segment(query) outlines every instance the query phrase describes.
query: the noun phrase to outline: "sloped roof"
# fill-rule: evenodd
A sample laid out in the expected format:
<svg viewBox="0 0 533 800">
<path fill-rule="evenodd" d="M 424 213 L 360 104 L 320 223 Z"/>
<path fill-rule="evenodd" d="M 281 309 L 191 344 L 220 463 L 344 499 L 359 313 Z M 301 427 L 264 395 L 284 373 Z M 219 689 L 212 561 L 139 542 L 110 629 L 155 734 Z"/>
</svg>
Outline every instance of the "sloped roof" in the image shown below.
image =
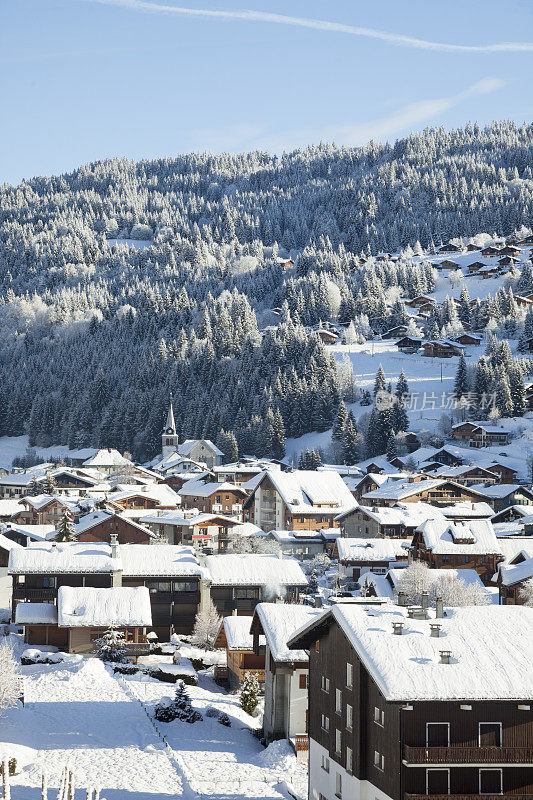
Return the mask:
<svg viewBox="0 0 533 800">
<path fill-rule="evenodd" d="M 356 562 L 379 561 L 389 562 L 395 560 L 399 557 L 407 558 L 408 552 L 406 548 L 410 545 L 411 539 L 360 538 L 346 538 L 342 537 L 337 540 L 337 546 L 339 557 L 339 562 L 345 562 L 358 561 Z"/>
<path fill-rule="evenodd" d="M 202 497 L 209 497 L 218 492 L 232 492 L 246 496 L 246 492 L 243 488 L 228 482 L 211 482 L 205 483 L 195 479 L 191 479 L 185 483 L 178 491 L 179 495 L 195 496 Z"/>
<path fill-rule="evenodd" d="M 71 628 L 86 627 L 100 627 L 105 628 L 111 626 L 139 627 L 150 626 L 152 621 L 149 589 L 145 587 L 122 587 L 102 588 L 61 586 L 58 591 L 58 626 Z"/>
<path fill-rule="evenodd" d="M 288 650 L 287 642 L 298 628 L 321 616 L 321 610 L 312 608 L 308 606 L 279 603 L 260 603 L 256 606 L 254 614 L 260 621 L 273 660 L 277 662 L 298 662 L 307 665 L 309 660 L 308 653 L 304 650 Z"/>
<path fill-rule="evenodd" d="M 318 472 L 310 470 L 297 470 L 293 472 L 286 472 L 267 470 L 266 474 L 292 513 L 305 513 L 324 514 L 333 511 L 338 514 L 354 505 L 354 500 L 353 496 L 339 474 L 331 470 Z"/>
<path fill-rule="evenodd" d="M 240 554 L 220 554 L 205 557 L 205 564 L 210 574 L 213 585 L 226 586 L 234 586 L 243 585 L 271 587 L 274 600 L 279 589 L 285 586 L 307 586 L 307 580 L 298 562 L 291 558 L 279 558 L 274 555 Z"/>
<path fill-rule="evenodd" d="M 491 554 L 502 555 L 502 549 L 495 535 L 492 523 L 485 518 L 465 521 L 451 522 L 447 520 L 429 520 L 421 524 L 417 529 L 421 534 L 426 548 L 435 554 Z M 462 543 L 463 539 L 473 539 L 473 543 Z"/>
<path fill-rule="evenodd" d="M 18 602 L 15 615 L 15 623 L 23 625 L 30 624 L 48 624 L 53 625 L 57 624 L 58 618 L 58 614 L 56 606 L 51 603 L 38 603 Z"/>
<path fill-rule="evenodd" d="M 98 467 L 121 466 L 131 466 L 132 462 L 121 455 L 118 450 L 110 448 L 108 449 L 100 449 L 92 456 L 82 463 L 84 467 Z"/>
<path fill-rule="evenodd" d="M 209 449 L 213 451 L 217 455 L 223 455 L 223 453 L 211 440 L 207 439 L 187 439 L 182 443 L 178 445 L 178 452 L 183 455 L 189 455 L 197 444 L 203 443 L 206 444 Z"/>
</svg>

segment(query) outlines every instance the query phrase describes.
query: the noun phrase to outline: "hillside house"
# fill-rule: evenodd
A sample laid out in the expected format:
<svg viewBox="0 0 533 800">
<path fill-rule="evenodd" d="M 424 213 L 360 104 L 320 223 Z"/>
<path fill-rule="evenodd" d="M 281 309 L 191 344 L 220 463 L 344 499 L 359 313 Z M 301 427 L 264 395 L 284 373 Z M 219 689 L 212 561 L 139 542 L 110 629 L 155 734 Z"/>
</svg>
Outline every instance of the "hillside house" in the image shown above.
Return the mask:
<svg viewBox="0 0 533 800">
<path fill-rule="evenodd" d="M 469 274 L 473 274 L 478 272 L 478 271 L 486 266 L 487 265 L 483 262 L 478 260 L 473 262 L 467 266 L 467 267 Z"/>
<path fill-rule="evenodd" d="M 466 332 L 454 337 L 453 341 L 463 345 L 479 346 L 481 343 L 481 337 L 475 335 L 467 332 Z"/>
<path fill-rule="evenodd" d="M 193 511 L 181 511 L 156 511 L 156 513 L 149 513 L 139 519 L 140 523 L 150 529 L 158 538 L 169 544 L 179 544 L 188 545 L 200 548 L 211 548 L 219 552 L 224 552 L 227 548 L 230 534 L 240 523 L 234 518 L 218 514 L 200 513 Z"/>
<path fill-rule="evenodd" d="M 352 581 L 358 580 L 363 573 L 370 572 L 376 574 L 385 575 L 390 568 L 402 563 L 407 565 L 411 539 L 363 538 L 346 538 L 342 537 L 337 540 L 335 554 L 338 560 L 338 572 L 340 578 Z"/>
<path fill-rule="evenodd" d="M 533 491 L 524 486 L 515 484 L 510 484 L 486 485 L 476 486 L 476 490 L 485 497 L 487 502 L 491 504 L 496 513 L 510 506 L 533 506 Z"/>
<path fill-rule="evenodd" d="M 260 603 L 255 610 L 251 626 L 254 643 L 254 651 L 259 652 L 261 636 L 266 639 L 265 668 L 265 701 L 263 719 L 263 737 L 269 742 L 278 739 L 293 739 L 297 755 L 299 751 L 307 752 L 308 712 L 308 654 L 303 650 L 288 650 L 287 641 L 299 628 L 320 616 L 320 611 L 304 606 L 288 605 L 281 603 Z"/>
<path fill-rule="evenodd" d="M 221 483 L 215 482 L 204 483 L 193 479 L 183 484 L 179 491 L 182 507 L 186 509 L 196 509 L 202 513 L 213 514 L 221 514 L 233 517 L 241 522 L 243 518 L 243 504 L 248 495 L 244 488 L 225 482 Z"/>
<path fill-rule="evenodd" d="M 274 529 L 283 530 L 318 530 L 322 528 L 339 527 L 335 519 L 339 513 L 354 506 L 353 496 L 337 471 L 330 470 L 319 471 L 299 470 L 289 473 L 279 471 L 267 470 L 260 479 L 245 504 L 251 522 L 266 532 Z"/>
<path fill-rule="evenodd" d="M 452 428 L 454 439 L 467 442 L 470 447 L 477 448 L 509 444 L 511 436 L 511 432 L 503 428 L 485 423 L 466 421 L 455 425 Z"/>
<path fill-rule="evenodd" d="M 261 686 L 265 683 L 265 649 L 266 641 L 263 635 L 259 637 L 257 653 L 254 652 L 253 636 L 250 631 L 252 616 L 241 616 L 232 615 L 223 618 L 214 644 L 215 649 L 226 649 L 226 673 L 225 677 L 231 691 L 239 688 L 243 681 L 246 673 L 254 674 Z M 215 678 L 224 677 L 224 668 L 215 668 Z"/>
<path fill-rule="evenodd" d="M 492 524 L 489 520 L 467 520 L 462 522 L 445 520 L 429 520 L 420 525 L 414 535 L 412 542 L 412 554 L 414 559 L 423 561 L 433 568 L 438 569 L 451 567 L 459 569 L 463 568 L 476 570 L 485 585 L 489 585 L 504 557 L 502 549 L 496 537 Z"/>
<path fill-rule="evenodd" d="M 489 469 L 472 464 L 451 467 L 445 466 L 433 470 L 430 474 L 437 478 L 449 479 L 465 486 L 470 486 L 482 483 L 488 486 L 499 482 L 499 477 Z"/>
<path fill-rule="evenodd" d="M 97 509 L 79 518 L 78 522 L 73 526 L 75 538 L 79 542 L 110 542 L 113 535 L 117 536 L 119 544 L 137 544 L 148 545 L 153 543 L 158 539 L 151 530 L 123 513 L 102 509 Z"/>
<path fill-rule="evenodd" d="M 107 629 L 113 627 L 124 634 L 123 650 L 128 658 L 149 653 L 149 645 L 146 635 L 151 627 L 152 621 L 149 590 L 145 587 L 128 588 L 122 587 L 99 588 L 61 586 L 57 592 L 57 605 L 49 603 L 21 602 L 17 604 L 15 622 L 24 626 L 24 641 L 31 645 L 53 645 L 67 652 L 90 656 L 98 652 L 98 641 Z"/>
<path fill-rule="evenodd" d="M 342 536 L 349 539 L 356 538 L 392 538 L 401 540 L 411 537 L 418 526 L 428 518 L 442 518 L 442 512 L 438 509 L 425 503 L 398 503 L 394 507 L 361 505 L 339 516 Z"/>
<path fill-rule="evenodd" d="M 393 506 L 402 501 L 412 503 L 422 502 L 437 506 L 448 506 L 463 501 L 474 503 L 484 502 L 486 497 L 476 490 L 447 479 L 424 479 L 397 481 L 385 484 L 381 487 L 364 495 L 363 499 L 366 505 L 374 504 L 378 506 Z"/>
<path fill-rule="evenodd" d="M 198 462 L 205 463 L 210 470 L 222 463 L 223 452 L 210 440 L 201 439 L 199 440 L 186 440 L 177 446 L 177 452 L 181 455 Z"/>
<path fill-rule="evenodd" d="M 51 525 L 56 527 L 66 511 L 74 517 L 78 516 L 83 512 L 76 501 L 59 496 L 41 494 L 34 496 L 26 496 L 19 501 L 19 509 L 16 513 L 12 515 L 11 520 L 14 524 L 29 525 Z"/>
<path fill-rule="evenodd" d="M 401 352 L 408 354 L 412 354 L 417 352 L 420 348 L 422 344 L 422 339 L 410 336 L 404 335 L 397 342 L 396 340 L 396 345 Z"/>
<path fill-rule="evenodd" d="M 533 641 L 533 610 L 525 607 L 478 606 L 448 610 L 441 616 L 430 610 L 427 619 L 409 619 L 406 609 L 385 605 L 364 609 L 348 604 L 337 604 L 312 620 L 289 640 L 288 647 L 309 652 L 309 797 L 315 800 L 323 798 L 376 798 L 380 800 L 422 800 L 428 796 L 462 798 L 525 796 L 533 790 L 533 675 L 529 642 Z"/>
<path fill-rule="evenodd" d="M 235 613 L 239 615 L 251 615 L 259 602 L 281 599 L 289 602 L 298 600 L 300 591 L 307 587 L 307 580 L 300 566 L 296 560 L 288 558 L 279 558 L 274 555 L 236 554 L 206 556 L 205 560 L 211 583 L 211 597 L 220 615 L 225 616 Z"/>
<path fill-rule="evenodd" d="M 455 356 L 459 356 L 464 353 L 464 347 L 453 341 L 449 340 L 429 340 L 422 343 L 423 355 L 427 357 L 448 358 Z"/>
</svg>

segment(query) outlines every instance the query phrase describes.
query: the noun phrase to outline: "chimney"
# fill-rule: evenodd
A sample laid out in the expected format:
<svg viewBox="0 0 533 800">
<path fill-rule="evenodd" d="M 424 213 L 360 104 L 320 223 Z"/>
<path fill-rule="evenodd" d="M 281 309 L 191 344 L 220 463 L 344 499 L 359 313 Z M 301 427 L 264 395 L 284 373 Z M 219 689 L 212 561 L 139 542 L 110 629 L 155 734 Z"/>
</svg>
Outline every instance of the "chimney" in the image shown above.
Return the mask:
<svg viewBox="0 0 533 800">
<path fill-rule="evenodd" d="M 429 594 L 427 591 L 423 591 L 421 595 L 421 605 L 423 609 L 427 610 L 429 606 Z"/>
<path fill-rule="evenodd" d="M 396 635 L 402 635 L 404 622 L 394 622 L 392 623 L 393 629 L 393 633 Z"/>
<path fill-rule="evenodd" d="M 450 664 L 451 660 L 451 651 L 447 650 L 438 651 L 440 652 L 440 663 L 443 664 Z"/>
<path fill-rule="evenodd" d="M 431 637 L 438 638 L 440 637 L 441 624 L 430 624 L 430 633 Z"/>
<path fill-rule="evenodd" d="M 405 592 L 399 590 L 398 595 L 398 603 L 396 603 L 400 606 L 405 606 L 407 605 Z"/>
<path fill-rule="evenodd" d="M 111 557 L 116 560 L 119 556 L 118 541 L 118 537 L 116 533 L 111 533 L 110 535 Z"/>
<path fill-rule="evenodd" d="M 316 595 L 314 599 L 314 607 L 317 608 L 321 608 L 322 606 L 322 597 Z"/>
<path fill-rule="evenodd" d="M 444 613 L 443 600 L 441 597 L 437 597 L 436 600 L 436 612 L 435 614 L 436 618 L 444 618 Z"/>
</svg>

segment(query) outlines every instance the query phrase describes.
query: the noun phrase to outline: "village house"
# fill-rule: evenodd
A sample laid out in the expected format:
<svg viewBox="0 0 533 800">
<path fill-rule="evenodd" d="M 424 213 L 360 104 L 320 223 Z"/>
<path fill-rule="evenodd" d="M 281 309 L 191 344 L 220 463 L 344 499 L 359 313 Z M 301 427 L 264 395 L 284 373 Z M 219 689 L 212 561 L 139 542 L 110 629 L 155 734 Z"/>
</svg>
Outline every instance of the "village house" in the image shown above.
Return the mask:
<svg viewBox="0 0 533 800">
<path fill-rule="evenodd" d="M 499 599 L 501 605 L 522 605 L 526 602 L 522 593 L 525 583 L 533 578 L 533 547 L 531 544 L 526 547 L 522 547 L 520 542 L 518 551 L 508 560 L 500 564 L 496 580 L 499 590 Z"/>
<path fill-rule="evenodd" d="M 404 567 L 397 568 L 393 567 L 387 571 L 385 575 L 368 572 L 362 573 L 357 582 L 362 597 L 376 597 L 394 603 L 398 601 L 402 590 L 402 580 L 405 574 Z M 490 589 L 484 586 L 477 572 L 473 569 L 459 569 L 448 568 L 431 571 L 427 579 L 427 590 L 428 594 L 435 596 L 438 590 L 437 586 L 442 580 L 449 581 L 460 580 L 466 587 L 474 589 L 480 595 L 485 595 L 487 604 L 492 602 L 493 596 Z"/>
<path fill-rule="evenodd" d="M 149 513 L 139 518 L 139 522 L 150 529 L 159 539 L 169 544 L 177 544 L 189 545 L 200 548 L 210 548 L 219 552 L 224 552 L 227 548 L 231 531 L 240 524 L 236 519 L 219 514 L 200 513 L 196 511 L 157 511 L 153 513 Z"/>
<path fill-rule="evenodd" d="M 436 301 L 432 297 L 423 295 L 418 295 L 411 299 L 407 299 L 404 301 L 406 306 L 414 308 L 419 308 L 424 305 L 429 304 L 436 307 Z"/>
<path fill-rule="evenodd" d="M 217 682 L 225 681 L 231 691 L 238 689 L 241 685 L 247 672 L 255 676 L 261 687 L 265 681 L 265 649 L 266 641 L 263 635 L 259 637 L 257 653 L 254 652 L 253 637 L 250 630 L 252 616 L 232 616 L 223 617 L 214 644 L 215 649 L 226 649 L 226 667 L 220 666 L 215 666 L 214 677 Z"/>
<path fill-rule="evenodd" d="M 509 443 L 511 435 L 510 431 L 498 426 L 491 425 L 486 423 L 466 421 L 454 425 L 452 429 L 454 439 L 467 442 L 469 447 L 477 448 L 498 445 L 505 445 Z"/>
<path fill-rule="evenodd" d="M 453 341 L 445 339 L 441 340 L 429 340 L 424 342 L 422 346 L 424 356 L 428 357 L 447 358 L 455 356 L 459 356 L 464 353 L 464 347 Z"/>
<path fill-rule="evenodd" d="M 136 468 L 131 460 L 122 456 L 118 450 L 110 448 L 105 448 L 99 450 L 92 456 L 83 462 L 83 467 L 87 469 L 95 470 L 106 475 L 124 472 L 126 470 L 131 470 L 132 474 Z"/>
<path fill-rule="evenodd" d="M 23 525 L 11 523 L 3 523 L 0 527 L 0 531 L 4 537 L 19 544 L 24 547 L 33 542 L 38 542 L 45 541 L 52 538 L 55 534 L 55 526 L 51 525 Z"/>
<path fill-rule="evenodd" d="M 437 569 L 452 567 L 459 569 L 463 568 L 476 570 L 485 585 L 489 585 L 504 557 L 502 549 L 497 539 L 491 521 L 485 519 L 459 521 L 439 520 L 429 520 L 421 524 L 414 535 L 411 548 L 413 559 L 425 562 L 432 568 Z"/>
<path fill-rule="evenodd" d="M 496 247 L 492 245 L 486 247 L 482 250 L 481 251 L 481 255 L 486 257 L 498 255 L 500 251 L 497 247 Z"/>
<path fill-rule="evenodd" d="M 233 517 L 239 521 L 243 520 L 243 504 L 248 495 L 244 488 L 226 482 L 220 483 L 204 483 L 193 479 L 183 484 L 179 491 L 182 507 L 186 509 L 198 509 L 201 513 L 220 514 Z"/>
<path fill-rule="evenodd" d="M 289 473 L 279 471 L 267 470 L 261 478 L 246 501 L 245 508 L 248 512 L 250 521 L 266 532 L 274 529 L 283 530 L 320 530 L 321 528 L 338 527 L 335 517 L 346 509 L 354 506 L 354 498 L 338 472 L 331 470 L 323 471 L 299 470 Z"/>
<path fill-rule="evenodd" d="M 408 503 L 397 503 L 393 507 L 381 506 L 367 506 L 361 505 L 340 515 L 338 519 L 341 526 L 342 538 L 393 538 L 402 540 L 411 537 L 418 526 L 425 520 L 443 517 L 441 510 L 426 503 L 406 502 Z"/>
<path fill-rule="evenodd" d="M 19 498 L 29 493 L 30 486 L 35 482 L 39 483 L 44 480 L 54 467 L 52 463 L 43 463 L 24 470 L 14 470 L 7 474 L 0 476 L 0 497 L 5 498 Z"/>
<path fill-rule="evenodd" d="M 407 564 L 411 539 L 363 538 L 346 538 L 342 537 L 337 540 L 335 554 L 338 560 L 338 569 L 339 577 L 344 580 L 355 581 L 364 573 L 369 571 L 378 574 L 385 575 L 388 570 L 400 563 Z"/>
<path fill-rule="evenodd" d="M 458 502 L 467 501 L 471 503 L 477 503 L 485 501 L 485 496 L 473 488 L 464 486 L 454 481 L 446 479 L 427 479 L 423 476 L 414 480 L 400 481 L 385 484 L 381 487 L 364 495 L 363 500 L 367 505 L 386 506 L 392 506 L 401 501 L 412 503 L 423 502 L 438 506 L 447 506 Z"/>
<path fill-rule="evenodd" d="M 447 243 L 447 244 L 440 246 L 438 250 L 439 253 L 445 253 L 450 252 L 455 253 L 459 253 L 463 250 L 460 246 L 452 244 L 453 243 Z"/>
<path fill-rule="evenodd" d="M 118 507 L 124 510 L 147 510 L 156 508 L 167 509 L 176 509 L 180 504 L 180 495 L 165 483 L 158 484 L 153 483 L 145 485 L 121 486 L 107 495 L 109 501 Z"/>
<path fill-rule="evenodd" d="M 507 506 L 500 511 L 493 514 L 492 519 L 493 525 L 503 523 L 509 523 L 517 521 L 520 521 L 522 525 L 525 518 L 531 516 L 531 509 L 526 505 L 510 505 L 512 506 Z"/>
<path fill-rule="evenodd" d="M 533 506 L 533 491 L 524 486 L 515 484 L 509 484 L 487 485 L 485 484 L 475 487 L 477 491 L 485 497 L 487 502 L 491 504 L 495 512 L 499 512 L 508 507 L 513 506 Z"/>
<path fill-rule="evenodd" d="M 149 545 L 158 540 L 153 531 L 122 513 L 104 509 L 96 509 L 81 517 L 73 527 L 74 536 L 78 542 L 110 542 L 113 535 L 117 535 L 119 544 L 136 544 Z"/>
<path fill-rule="evenodd" d="M 481 337 L 467 332 L 465 332 L 454 337 L 453 341 L 463 345 L 468 345 L 477 346 L 481 344 Z"/>
<path fill-rule="evenodd" d="M 260 640 L 263 635 L 266 641 L 265 664 L 265 696 L 263 720 L 263 737 L 268 742 L 278 739 L 291 739 L 297 753 L 306 753 L 308 747 L 308 653 L 303 650 L 288 650 L 287 641 L 299 628 L 320 616 L 320 612 L 305 606 L 289 605 L 281 603 L 260 603 L 255 610 L 251 626 L 254 643 L 254 651 L 260 652 Z"/>
<path fill-rule="evenodd" d="M 429 473 L 432 477 L 448 479 L 465 486 L 470 486 L 482 483 L 488 486 L 499 482 L 499 476 L 492 472 L 490 469 L 481 467 L 475 464 L 470 465 L 452 466 L 444 466 L 436 469 Z"/>
<path fill-rule="evenodd" d="M 209 555 L 204 559 L 211 583 L 211 597 L 220 615 L 225 616 L 235 613 L 246 615 L 252 614 L 257 604 L 264 601 L 282 599 L 288 602 L 298 601 L 300 591 L 307 587 L 307 580 L 298 562 L 289 558 L 279 558 L 274 555 L 240 554 Z"/>
<path fill-rule="evenodd" d="M 477 273 L 480 269 L 484 268 L 487 265 L 483 262 L 478 260 L 471 263 L 467 266 L 467 267 L 469 274 Z"/>
<path fill-rule="evenodd" d="M 72 518 L 84 512 L 82 512 L 77 501 L 59 496 L 41 494 L 34 496 L 26 496 L 19 501 L 19 510 L 12 516 L 10 521 L 15 524 L 30 525 L 51 525 L 56 527 L 65 513 L 70 514 Z"/>
<path fill-rule="evenodd" d="M 365 608 L 339 603 L 312 620 L 289 640 L 288 647 L 309 652 L 309 799 L 342 798 L 389 800 L 421 800 L 430 796 L 464 798 L 528 795 L 533 788 L 533 675 L 529 643 L 533 637 L 533 609 L 521 607 L 480 606 L 428 612 L 427 619 L 409 619 L 406 609 L 387 605 Z"/>
<path fill-rule="evenodd" d="M 146 635 L 151 627 L 152 621 L 149 590 L 145 587 L 128 588 L 122 587 L 99 588 L 62 586 L 57 591 L 57 605 L 49 603 L 21 602 L 17 604 L 15 620 L 16 624 L 24 626 L 24 641 L 30 645 L 53 645 L 64 651 L 89 656 L 98 652 L 98 641 L 107 629 L 113 627 L 125 636 L 121 646 L 127 657 L 134 658 L 149 652 L 149 645 Z"/>
<path fill-rule="evenodd" d="M 199 563 L 192 548 L 168 545 L 149 547 L 133 544 L 119 545 L 114 535 L 110 544 L 96 543 L 36 543 L 11 552 L 8 570 L 13 579 L 12 602 L 14 611 L 18 602 L 57 603 L 58 590 L 63 586 L 105 588 L 116 586 L 145 586 L 149 589 L 153 629 L 160 639 L 168 641 L 172 631 L 188 634 L 192 632 L 195 618 L 199 608 L 209 598 L 209 574 Z"/>
<path fill-rule="evenodd" d="M 24 546 L 20 543 L 12 540 L 1 534 L 0 535 L 0 568 L 7 568 L 9 561 L 9 557 L 11 550 L 23 547 Z"/>
<path fill-rule="evenodd" d="M 272 530 L 264 537 L 265 541 L 270 541 L 276 544 L 284 556 L 291 556 L 303 560 L 313 559 L 315 555 L 326 552 L 326 542 L 322 531 L 284 531 Z"/>
<path fill-rule="evenodd" d="M 249 458 L 237 462 L 226 464 L 213 468 L 213 472 L 218 482 L 227 482 L 240 487 L 266 470 L 279 470 L 283 468 L 282 462 L 278 463 L 271 460 L 262 460 Z"/>
</svg>

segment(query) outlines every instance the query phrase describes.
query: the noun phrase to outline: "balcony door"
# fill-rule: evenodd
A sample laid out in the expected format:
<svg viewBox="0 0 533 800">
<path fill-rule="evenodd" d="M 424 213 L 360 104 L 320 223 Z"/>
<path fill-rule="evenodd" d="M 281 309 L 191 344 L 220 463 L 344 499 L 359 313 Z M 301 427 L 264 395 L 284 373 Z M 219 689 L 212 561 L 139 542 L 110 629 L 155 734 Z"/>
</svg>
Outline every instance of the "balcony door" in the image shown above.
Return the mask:
<svg viewBox="0 0 533 800">
<path fill-rule="evenodd" d="M 479 722 L 479 747 L 502 747 L 502 723 L 498 722 Z"/>
<path fill-rule="evenodd" d="M 450 774 L 449 769 L 426 769 L 426 795 L 445 795 L 450 793 Z"/>
<path fill-rule="evenodd" d="M 479 769 L 479 795 L 488 794 L 503 794 L 502 769 Z"/>
<path fill-rule="evenodd" d="M 450 747 L 450 727 L 449 723 L 426 723 L 426 747 Z"/>
</svg>

